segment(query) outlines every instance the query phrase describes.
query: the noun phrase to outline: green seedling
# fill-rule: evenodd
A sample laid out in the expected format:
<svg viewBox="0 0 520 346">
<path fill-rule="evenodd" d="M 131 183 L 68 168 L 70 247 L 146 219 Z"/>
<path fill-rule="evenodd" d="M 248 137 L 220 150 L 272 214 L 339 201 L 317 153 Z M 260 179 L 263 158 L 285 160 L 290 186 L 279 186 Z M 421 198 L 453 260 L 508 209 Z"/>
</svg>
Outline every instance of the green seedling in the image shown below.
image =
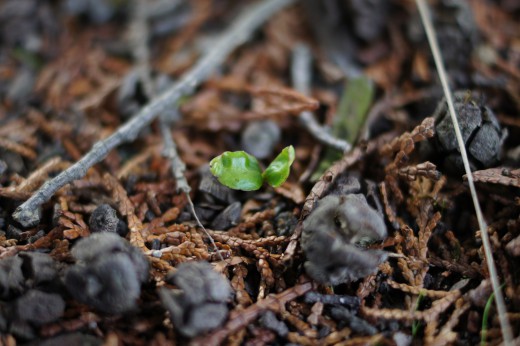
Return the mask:
<svg viewBox="0 0 520 346">
<path fill-rule="evenodd" d="M 290 172 L 290 168 L 295 158 L 295 152 L 293 146 L 288 146 L 273 160 L 263 173 L 257 159 L 253 156 L 243 151 L 226 152 L 212 159 L 210 163 L 210 168 L 211 172 L 218 180 L 222 184 L 228 187 L 236 190 L 251 191 L 260 189 L 263 183 L 266 182 L 273 187 L 277 187 L 284 183 L 288 177 Z"/>
<path fill-rule="evenodd" d="M 212 173 L 219 181 L 222 184 L 233 189 L 247 191 L 258 190 L 262 185 L 263 181 L 262 172 L 257 159 L 253 156 L 243 151 L 236 151 L 234 152 L 225 152 L 211 160 L 210 165 L 210 169 Z"/>
<path fill-rule="evenodd" d="M 488 322 L 491 308 L 493 304 L 495 297 L 494 291 L 493 293 L 491 293 L 486 303 L 483 311 L 482 322 L 481 337 L 481 341 L 480 345 L 482 346 L 486 346 L 487 344 L 487 338 Z M 505 286 L 505 283 L 500 286 L 500 290 L 501 289 Z"/>
<path fill-rule="evenodd" d="M 273 160 L 267 168 L 262 174 L 263 180 L 273 187 L 277 187 L 283 184 L 287 179 L 289 175 L 291 166 L 294 161 L 295 157 L 295 152 L 293 146 L 289 146 L 284 148 L 280 154 Z"/>
</svg>

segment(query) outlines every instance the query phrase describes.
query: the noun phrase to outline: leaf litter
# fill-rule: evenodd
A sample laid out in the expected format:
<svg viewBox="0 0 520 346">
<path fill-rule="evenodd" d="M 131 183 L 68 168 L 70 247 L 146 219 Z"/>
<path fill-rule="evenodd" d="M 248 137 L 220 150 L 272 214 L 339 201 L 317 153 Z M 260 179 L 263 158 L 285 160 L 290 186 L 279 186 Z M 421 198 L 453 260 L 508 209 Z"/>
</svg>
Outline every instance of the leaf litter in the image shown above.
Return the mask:
<svg viewBox="0 0 520 346">
<path fill-rule="evenodd" d="M 331 1 L 328 8 L 305 3 L 292 5 L 272 16 L 244 45 L 232 50 L 212 76 L 166 111 L 181 114 L 169 127 L 198 217 L 216 243 L 217 252 L 198 228 L 169 157 L 161 155 L 164 122 L 154 121 L 130 142 L 107 149 L 106 158 L 61 188 L 37 211 L 38 223 L 25 226 L 11 218 L 16 208 L 52 178 L 82 158 L 97 141 L 107 138 L 153 98 L 139 78 L 122 99 L 118 96 L 138 62 L 123 34 L 136 18 L 128 5 L 99 0 L 79 6 L 81 1 L 66 0 L 51 3 L 6 1 L 0 8 L 1 18 L 18 18 L 0 26 L 2 45 L 0 52 L 0 160 L 2 171 L 0 178 L 0 343 L 43 343 L 64 338 L 86 342 L 136 344 L 341 344 L 379 343 L 388 344 L 499 344 L 502 339 L 498 319 L 489 317 L 482 341 L 484 307 L 490 295 L 488 271 L 483 255 L 481 237 L 462 174 L 446 166 L 445 137 L 442 121 L 435 117 L 437 104 L 444 107 L 432 60 L 423 46 L 417 12 L 412 3 L 392 2 L 384 9 L 356 1 Z M 474 175 L 486 220 L 513 331 L 518 330 L 519 296 L 518 272 L 514 264 L 520 252 L 517 116 L 520 105 L 513 91 L 518 84 L 518 60 L 514 43 L 519 40 L 513 2 L 441 2 L 431 4 L 452 82 L 457 89 L 478 91 L 478 99 L 459 94 L 459 107 L 479 106 L 483 119 L 468 137 L 468 149 L 478 161 Z M 197 0 L 171 10 L 146 12 L 148 62 L 152 82 L 179 80 L 198 60 L 213 49 L 212 40 L 246 3 Z M 306 271 L 305 261 L 317 261 L 317 268 L 331 270 L 318 256 L 310 256 L 301 236 L 325 202 L 336 196 L 349 199 L 360 193 L 371 213 L 383 218 L 389 235 L 361 243 L 339 235 L 361 259 L 369 253 L 385 254 L 374 265 L 329 284 Z M 268 122 L 271 139 L 258 161 L 264 169 L 282 148 L 293 145 L 295 158 L 287 183 L 274 189 L 266 186 L 255 192 L 236 192 L 221 185 L 209 174 L 208 163 L 222 152 L 244 150 L 244 132 L 255 122 Z M 291 68 L 301 43 L 308 47 L 313 77 L 306 91 L 292 84 Z M 196 309 L 218 315 L 208 324 L 182 319 L 183 310 L 165 303 L 176 297 L 177 306 L 191 306 L 181 298 L 199 287 Z M 349 142 L 353 148 L 327 164 L 316 183 L 308 180 L 333 142 L 330 135 Z M 209 280 L 232 294 L 216 298 L 189 280 Z M 367 81 L 373 79 L 373 87 L 356 89 L 362 96 L 340 96 L 357 81 Z M 179 283 L 187 266 L 198 263 L 207 270 Z M 348 135 L 326 128 L 354 112 L 356 116 L 346 119 Z M 319 137 L 300 118 L 302 113 L 312 113 Z M 355 265 L 348 256 L 340 256 L 332 262 L 345 264 L 351 274 Z M 155 0 L 149 6 L 166 6 L 167 1 Z M 89 284 L 72 284 L 86 279 Z"/>
</svg>

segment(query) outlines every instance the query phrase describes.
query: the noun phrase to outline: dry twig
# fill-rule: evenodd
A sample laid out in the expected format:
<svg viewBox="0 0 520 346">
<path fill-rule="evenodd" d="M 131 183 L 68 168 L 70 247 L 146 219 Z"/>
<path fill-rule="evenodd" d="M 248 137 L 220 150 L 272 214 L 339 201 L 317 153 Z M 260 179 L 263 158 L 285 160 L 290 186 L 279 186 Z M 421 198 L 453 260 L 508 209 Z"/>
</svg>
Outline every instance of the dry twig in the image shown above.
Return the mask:
<svg viewBox="0 0 520 346">
<path fill-rule="evenodd" d="M 151 101 L 135 116 L 107 138 L 96 143 L 91 150 L 83 158 L 51 180 L 47 182 L 28 200 L 16 209 L 12 217 L 26 227 L 37 224 L 40 219 L 40 206 L 52 197 L 55 192 L 65 185 L 84 176 L 89 168 L 102 160 L 113 149 L 124 142 L 134 140 L 142 128 L 147 125 L 170 106 L 176 103 L 179 98 L 192 92 L 202 81 L 206 79 L 213 70 L 224 61 L 231 51 L 247 40 L 251 33 L 280 9 L 292 3 L 292 0 L 268 0 L 248 8 L 220 37 L 215 43 L 212 49 L 206 52 L 193 68 L 186 73 L 179 81 L 159 96 Z"/>
<path fill-rule="evenodd" d="M 236 332 L 250 323 L 259 316 L 259 314 L 268 309 L 274 311 L 278 311 L 280 307 L 311 290 L 314 285 L 310 282 L 305 282 L 294 286 L 279 294 L 267 296 L 265 299 L 257 301 L 256 303 L 243 310 L 239 310 L 234 316 L 233 314 L 223 328 L 205 337 L 201 337 L 193 340 L 190 345 L 208 345 L 208 346 L 221 344 L 227 336 Z"/>
</svg>

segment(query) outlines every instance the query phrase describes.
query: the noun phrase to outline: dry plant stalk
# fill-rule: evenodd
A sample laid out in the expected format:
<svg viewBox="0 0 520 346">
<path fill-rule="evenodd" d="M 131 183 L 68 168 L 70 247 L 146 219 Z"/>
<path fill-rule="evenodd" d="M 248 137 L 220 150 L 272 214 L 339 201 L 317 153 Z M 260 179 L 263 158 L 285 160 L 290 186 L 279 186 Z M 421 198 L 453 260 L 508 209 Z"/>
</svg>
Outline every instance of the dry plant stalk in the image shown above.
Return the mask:
<svg viewBox="0 0 520 346">
<path fill-rule="evenodd" d="M 434 136 L 435 132 L 434 122 L 434 118 L 428 117 L 423 120 L 421 124 L 416 127 L 410 132 L 405 132 L 400 136 L 394 139 L 389 143 L 385 144 L 380 150 L 380 155 L 389 155 L 396 152 L 402 151 L 406 154 L 409 154 L 414 148 L 414 143 L 418 142 L 423 141 Z"/>
<path fill-rule="evenodd" d="M 365 306 L 362 306 L 360 311 L 362 315 L 367 317 L 384 319 L 389 320 L 398 320 L 410 322 L 417 320 L 421 320 L 427 322 L 435 321 L 439 318 L 440 314 L 447 310 L 461 295 L 460 291 L 451 291 L 449 294 L 442 298 L 433 302 L 431 308 L 423 311 L 380 308 L 373 308 Z"/>
<path fill-rule="evenodd" d="M 452 330 L 458 323 L 461 316 L 470 308 L 471 304 L 465 302 L 463 298 L 460 298 L 455 304 L 455 308 L 452 313 L 448 320 L 437 334 L 438 335 L 426 335 L 425 340 L 428 345 L 435 346 L 441 346 L 455 341 L 458 336 L 458 334 Z"/>
<path fill-rule="evenodd" d="M 392 280 L 388 280 L 387 282 L 392 288 L 400 290 L 404 292 L 409 293 L 416 295 L 423 295 L 432 298 L 442 298 L 450 294 L 450 292 L 444 291 L 439 291 L 426 289 L 401 283 L 398 283 Z"/>
<path fill-rule="evenodd" d="M 416 0 L 416 2 L 434 59 L 438 74 L 441 82 L 448 106 L 451 119 L 455 132 L 465 171 L 479 226 L 482 233 L 482 240 L 487 264 L 495 296 L 495 301 L 497 309 L 505 346 L 513 345 L 513 334 L 507 316 L 507 311 L 501 289 L 494 261 L 486 223 L 481 210 L 464 142 L 457 118 L 452 95 L 448 82 L 441 52 L 438 43 L 435 31 L 428 6 L 425 0 Z"/>
<path fill-rule="evenodd" d="M 58 220 L 58 224 L 64 227 L 65 229 L 63 232 L 63 237 L 69 240 L 75 239 L 79 237 L 86 237 L 90 235 L 88 227 L 84 221 L 82 215 L 80 214 L 73 213 L 69 211 L 62 211 L 61 215 Z"/>
</svg>

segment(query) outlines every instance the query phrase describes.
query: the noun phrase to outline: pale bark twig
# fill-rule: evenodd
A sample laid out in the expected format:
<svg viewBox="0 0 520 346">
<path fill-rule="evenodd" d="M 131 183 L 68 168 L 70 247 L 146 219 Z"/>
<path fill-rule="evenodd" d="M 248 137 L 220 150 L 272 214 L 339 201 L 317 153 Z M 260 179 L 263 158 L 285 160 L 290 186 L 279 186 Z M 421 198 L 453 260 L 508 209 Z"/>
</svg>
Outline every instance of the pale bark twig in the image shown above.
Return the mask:
<svg viewBox="0 0 520 346">
<path fill-rule="evenodd" d="M 310 95 L 311 75 L 311 54 L 309 49 L 306 45 L 300 44 L 294 48 L 292 59 L 292 65 L 291 72 L 294 88 L 298 91 L 305 95 Z M 313 114 L 307 110 L 299 114 L 300 123 L 307 129 L 307 131 L 321 143 L 343 152 L 349 151 L 352 147 L 347 141 L 336 138 L 330 134 L 327 130 L 317 122 Z"/>
</svg>

